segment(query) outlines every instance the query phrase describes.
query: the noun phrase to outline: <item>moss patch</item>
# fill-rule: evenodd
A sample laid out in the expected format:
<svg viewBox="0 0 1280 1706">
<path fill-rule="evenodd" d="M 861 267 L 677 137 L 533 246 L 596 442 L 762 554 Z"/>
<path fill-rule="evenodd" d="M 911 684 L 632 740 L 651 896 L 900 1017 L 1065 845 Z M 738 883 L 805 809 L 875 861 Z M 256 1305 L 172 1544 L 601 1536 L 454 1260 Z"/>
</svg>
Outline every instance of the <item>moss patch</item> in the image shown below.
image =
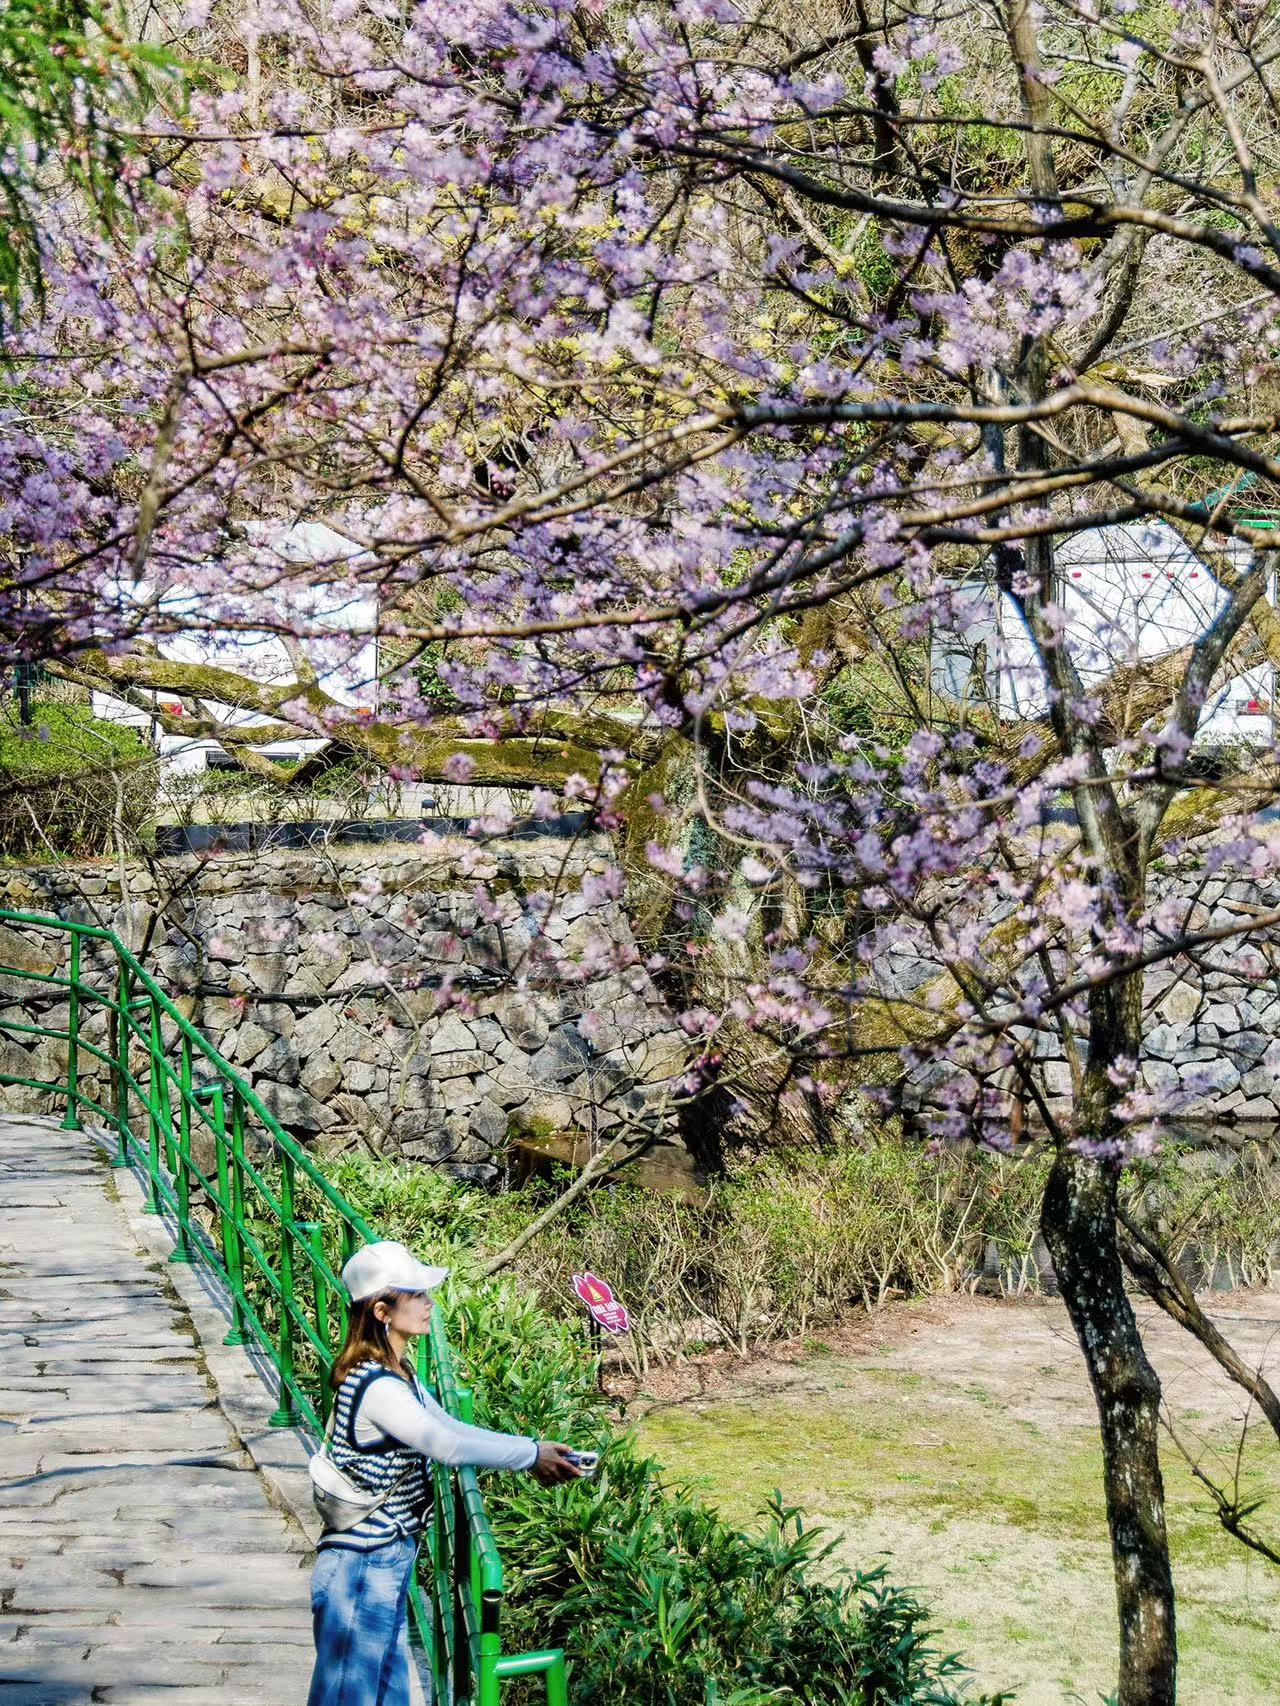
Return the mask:
<svg viewBox="0 0 1280 1706">
<path fill-rule="evenodd" d="M 86 707 L 75 704 L 36 702 L 32 707 L 32 726 L 21 727 L 11 707 L 0 719 L 0 770 L 8 777 L 25 780 L 42 780 L 79 775 L 85 771 L 134 766 L 148 760 L 153 754 L 135 729 L 96 716 Z"/>
<path fill-rule="evenodd" d="M 134 729 L 94 716 L 86 705 L 35 701 L 29 728 L 19 725 L 13 705 L 0 710 L 0 856 L 16 858 L 73 856 L 103 850 L 118 812 L 127 831 L 142 833 L 149 822 L 156 788 L 155 755 Z"/>
</svg>

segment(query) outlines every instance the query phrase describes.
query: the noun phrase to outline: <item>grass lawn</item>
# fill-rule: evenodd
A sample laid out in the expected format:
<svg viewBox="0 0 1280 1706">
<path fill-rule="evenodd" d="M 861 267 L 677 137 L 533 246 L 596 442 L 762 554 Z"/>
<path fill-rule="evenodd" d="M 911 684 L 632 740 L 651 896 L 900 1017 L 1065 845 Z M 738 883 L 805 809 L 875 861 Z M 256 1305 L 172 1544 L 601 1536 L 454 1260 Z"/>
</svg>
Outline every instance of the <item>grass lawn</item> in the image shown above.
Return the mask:
<svg viewBox="0 0 1280 1706">
<path fill-rule="evenodd" d="M 959 1298 L 943 1317 L 912 1329 L 905 1305 L 888 1334 L 862 1348 L 818 1349 L 773 1375 L 751 1372 L 719 1393 L 651 1409 L 638 1424 L 642 1442 L 676 1473 L 706 1479 L 708 1493 L 727 1515 L 746 1520 L 775 1486 L 840 1539 L 838 1558 L 864 1567 L 887 1556 L 894 1580 L 917 1587 L 933 1613 L 943 1645 L 962 1654 L 985 1688 L 1012 1688 L 1024 1706 L 1103 1701 L 1114 1686 L 1116 1645 L 1114 1595 L 1090 1399 L 1076 1351 L 1055 1304 L 989 1305 Z M 1194 1706 L 1271 1706 L 1280 1699 L 1280 1571 L 1224 1535 L 1186 1464 L 1166 1440 L 1164 1453 L 1170 1529 L 1179 1602 L 1180 1698 Z M 1240 1429 L 1231 1425 L 1234 1391 L 1188 1360 L 1185 1348 L 1171 1339 L 1167 1357 L 1153 1349 L 1180 1436 L 1226 1479 Z M 1255 1524 L 1274 1541 L 1280 1534 L 1280 1453 L 1268 1431 L 1250 1429 L 1250 1488 L 1270 1501 Z"/>
</svg>

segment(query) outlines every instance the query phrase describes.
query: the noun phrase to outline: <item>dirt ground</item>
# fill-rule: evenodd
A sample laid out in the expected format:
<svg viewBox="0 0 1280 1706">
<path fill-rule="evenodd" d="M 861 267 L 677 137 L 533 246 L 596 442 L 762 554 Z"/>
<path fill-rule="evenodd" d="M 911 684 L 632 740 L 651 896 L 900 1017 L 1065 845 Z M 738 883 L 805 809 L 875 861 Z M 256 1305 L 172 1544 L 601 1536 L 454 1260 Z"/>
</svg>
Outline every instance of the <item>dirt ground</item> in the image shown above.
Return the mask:
<svg viewBox="0 0 1280 1706">
<path fill-rule="evenodd" d="M 749 1520 L 775 1487 L 838 1537 L 838 1559 L 854 1569 L 887 1562 L 892 1580 L 916 1588 L 930 1608 L 941 1648 L 959 1652 L 973 1668 L 975 1687 L 1012 1689 L 1022 1706 L 1103 1701 L 1115 1684 L 1115 1614 L 1092 1396 L 1065 1310 L 1054 1300 L 996 1300 L 964 1296 L 897 1305 L 748 1363 L 717 1354 L 661 1371 L 619 1393 L 644 1445 L 681 1477 L 705 1478 L 707 1495 L 734 1519 Z M 1168 1434 L 1162 1439 L 1170 1532 L 1179 1598 L 1180 1698 L 1188 1706 L 1273 1706 L 1280 1701 L 1280 1571 L 1223 1534 L 1207 1495 Z M 1280 1548 L 1280 1451 L 1273 1436 L 1199 1346 L 1155 1308 L 1138 1305 L 1144 1336 L 1162 1381 L 1171 1427 L 1182 1447 L 1220 1484 L 1230 1486 L 1242 1433 L 1245 1488 L 1268 1501 L 1253 1524 Z M 1280 1384 L 1280 1291 L 1216 1294 L 1206 1305 L 1241 1353 Z"/>
</svg>

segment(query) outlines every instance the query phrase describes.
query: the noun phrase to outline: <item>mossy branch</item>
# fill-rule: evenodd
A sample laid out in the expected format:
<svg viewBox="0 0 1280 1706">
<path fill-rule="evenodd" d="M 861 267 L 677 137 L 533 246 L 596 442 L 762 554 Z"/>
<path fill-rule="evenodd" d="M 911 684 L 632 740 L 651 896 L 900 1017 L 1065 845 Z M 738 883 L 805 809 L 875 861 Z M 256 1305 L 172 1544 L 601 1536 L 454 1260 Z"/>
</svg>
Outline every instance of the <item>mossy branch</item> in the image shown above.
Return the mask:
<svg viewBox="0 0 1280 1706">
<path fill-rule="evenodd" d="M 80 654 L 74 666 L 57 664 L 55 673 L 82 686 L 117 696 L 146 709 L 168 733 L 215 739 L 245 768 L 288 786 L 292 777 L 251 748 L 285 739 L 322 739 L 381 770 L 405 768 L 427 783 L 451 780 L 451 761 L 462 755 L 472 761 L 471 784 L 513 787 L 560 786 L 575 773 L 597 781 L 602 769 L 604 751 L 651 747 L 654 737 L 626 720 L 602 714 L 545 713 L 532 731 L 526 729 L 514 712 L 497 712 L 498 739 L 476 738 L 458 718 L 439 718 L 428 728 L 385 720 L 340 703 L 313 680 L 266 683 L 221 666 L 181 662 L 140 651 L 109 655 L 99 650 Z M 220 704 L 277 720 L 265 724 L 236 727 L 209 715 L 172 717 L 144 696 L 164 692 L 188 704 Z"/>
</svg>

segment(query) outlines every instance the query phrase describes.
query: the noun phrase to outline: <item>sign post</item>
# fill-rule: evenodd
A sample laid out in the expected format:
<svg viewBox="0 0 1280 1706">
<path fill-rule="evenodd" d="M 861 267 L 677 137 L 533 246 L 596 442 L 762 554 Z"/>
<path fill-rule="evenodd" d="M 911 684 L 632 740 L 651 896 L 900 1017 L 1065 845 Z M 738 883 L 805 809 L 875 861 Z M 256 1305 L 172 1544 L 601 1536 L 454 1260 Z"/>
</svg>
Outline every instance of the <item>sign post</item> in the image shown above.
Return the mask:
<svg viewBox="0 0 1280 1706">
<path fill-rule="evenodd" d="M 602 1329 L 615 1336 L 631 1331 L 628 1310 L 615 1296 L 610 1285 L 590 1272 L 572 1274 L 571 1281 L 574 1292 L 587 1307 L 592 1323 L 592 1336 L 595 1352 L 600 1358 L 602 1346 Z M 601 1365 L 600 1372 L 601 1385 L 603 1390 L 603 1369 Z"/>
<path fill-rule="evenodd" d="M 572 1275 L 572 1286 L 577 1296 L 587 1307 L 594 1321 L 611 1334 L 617 1335 L 631 1331 L 628 1310 L 616 1297 L 608 1283 L 589 1272 Z"/>
</svg>

